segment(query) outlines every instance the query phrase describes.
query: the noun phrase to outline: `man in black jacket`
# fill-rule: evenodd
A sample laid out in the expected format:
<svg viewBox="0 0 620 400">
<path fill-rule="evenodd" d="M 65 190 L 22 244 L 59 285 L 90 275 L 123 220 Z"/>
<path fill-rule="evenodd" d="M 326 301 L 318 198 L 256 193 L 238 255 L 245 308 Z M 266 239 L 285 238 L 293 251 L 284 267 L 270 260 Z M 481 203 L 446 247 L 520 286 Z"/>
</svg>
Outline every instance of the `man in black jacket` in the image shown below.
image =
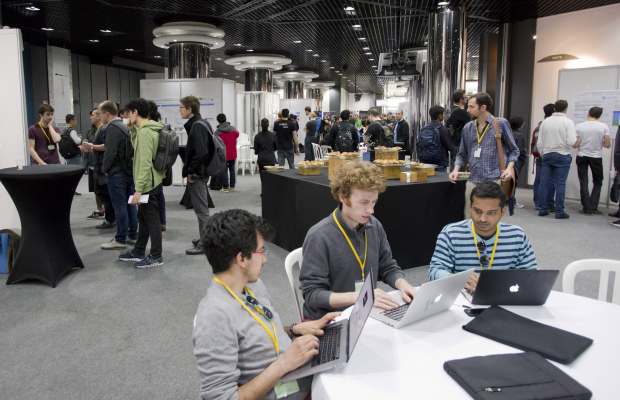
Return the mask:
<svg viewBox="0 0 620 400">
<path fill-rule="evenodd" d="M 335 148 L 336 140 L 340 129 L 344 129 L 348 130 L 351 134 L 352 142 L 352 148 L 348 151 L 353 152 L 357 151 L 359 143 L 359 137 L 358 132 L 354 125 L 349 122 L 350 114 L 350 110 L 343 110 L 340 114 L 341 122 L 335 123 L 329 132 L 328 140 L 329 144 L 333 150 L 337 151 L 338 149 Z"/>
<path fill-rule="evenodd" d="M 404 118 L 404 114 L 402 109 L 397 109 L 395 116 L 396 116 L 396 120 L 394 128 L 394 132 L 395 136 L 394 141 L 404 143 L 403 148 L 406 152 L 405 154 L 409 155 L 411 150 L 410 148 L 409 141 L 410 129 L 408 123 Z"/>
<path fill-rule="evenodd" d="M 180 114 L 183 119 L 189 119 L 184 126 L 188 134 L 185 157 L 185 161 L 182 172 L 182 176 L 188 178 L 188 187 L 193 207 L 199 223 L 199 238 L 209 217 L 208 196 L 208 181 L 209 177 L 204 173 L 204 168 L 205 164 L 208 160 L 209 152 L 210 133 L 213 129 L 207 120 L 203 120 L 200 114 L 200 101 L 194 96 L 188 96 L 180 99 Z M 193 247 L 186 250 L 186 254 L 191 255 L 205 254 L 200 239 L 192 241 Z"/>
<path fill-rule="evenodd" d="M 452 94 L 453 105 L 450 110 L 451 110 L 450 114 L 446 119 L 445 125 L 450 131 L 454 145 L 458 149 L 460 146 L 462 130 L 465 125 L 472 120 L 466 109 L 467 105 L 467 99 L 465 90 L 459 89 Z M 456 154 L 451 158 L 454 159 Z"/>
<path fill-rule="evenodd" d="M 458 148 L 454 146 L 447 128 L 443 124 L 444 108 L 440 106 L 434 106 L 429 109 L 429 114 L 431 121 L 427 127 L 438 129 L 440 137 L 441 153 L 440 161 L 436 164 L 442 167 L 448 167 L 449 161 L 448 152 L 455 155 L 458 151 Z M 418 154 L 423 150 L 418 147 Z M 421 162 L 428 162 L 421 158 L 420 159 Z M 426 129 L 425 126 L 422 130 Z"/>
</svg>

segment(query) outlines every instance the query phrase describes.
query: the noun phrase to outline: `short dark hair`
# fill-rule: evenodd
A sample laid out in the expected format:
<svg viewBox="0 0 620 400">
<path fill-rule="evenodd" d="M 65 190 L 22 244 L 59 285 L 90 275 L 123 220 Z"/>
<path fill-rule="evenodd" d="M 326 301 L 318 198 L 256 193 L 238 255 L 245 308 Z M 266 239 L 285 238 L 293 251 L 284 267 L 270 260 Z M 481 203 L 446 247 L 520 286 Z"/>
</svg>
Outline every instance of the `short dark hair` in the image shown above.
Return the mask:
<svg viewBox="0 0 620 400">
<path fill-rule="evenodd" d="M 340 116 L 343 121 L 346 120 L 347 120 L 347 122 L 351 115 L 350 111 L 345 109 L 340 114 Z"/>
<path fill-rule="evenodd" d="M 470 195 L 470 204 L 473 204 L 473 198 L 475 197 L 481 199 L 498 199 L 500 203 L 500 208 L 504 208 L 506 205 L 506 195 L 504 189 L 498 184 L 492 181 L 486 181 L 476 185 L 473 189 Z"/>
<path fill-rule="evenodd" d="M 348 120 L 349 123 L 353 125 L 355 125 L 356 121 L 354 117 L 350 117 Z"/>
<path fill-rule="evenodd" d="M 102 102 L 99 107 L 103 113 L 108 112 L 112 115 L 114 116 L 118 115 L 118 109 L 116 105 L 112 102 L 113 101 L 107 100 L 103 102 Z"/>
<path fill-rule="evenodd" d="M 149 119 L 157 122 L 161 120 L 161 115 L 158 110 L 157 107 L 156 103 L 153 101 L 149 100 L 148 103 L 150 108 L 149 111 Z M 124 107 L 123 110 L 127 110 Z"/>
<path fill-rule="evenodd" d="M 267 132 L 270 124 L 269 120 L 267 118 L 263 118 L 261 121 L 261 128 L 263 132 Z"/>
<path fill-rule="evenodd" d="M 545 117 L 546 118 L 550 117 L 554 112 L 555 110 L 555 106 L 553 103 L 549 103 L 543 107 L 543 109 Z"/>
<path fill-rule="evenodd" d="M 200 112 L 200 102 L 198 98 L 194 96 L 190 95 L 191 96 L 187 96 L 180 99 L 180 103 L 187 109 L 191 109 L 192 114 L 196 114 Z"/>
<path fill-rule="evenodd" d="M 71 122 L 71 121 L 75 119 L 75 115 L 73 114 L 67 114 L 65 118 L 67 124 Z"/>
<path fill-rule="evenodd" d="M 275 235 L 275 229 L 263 219 L 245 210 L 237 209 L 232 209 L 215 214 L 208 219 L 201 234 L 201 239 L 206 256 L 215 274 L 228 271 L 231 261 L 235 259 L 240 252 L 244 258 L 251 258 L 257 249 L 258 243 L 257 233 L 260 233 L 265 241 L 271 241 Z"/>
<path fill-rule="evenodd" d="M 43 104 L 39 107 L 38 112 L 39 115 L 44 115 L 46 111 L 47 112 L 54 113 L 54 109 L 51 105 L 47 104 Z"/>
<path fill-rule="evenodd" d="M 310 106 L 306 106 L 304 110 L 308 112 L 311 112 L 311 107 Z"/>
<path fill-rule="evenodd" d="M 288 118 L 289 114 L 289 110 L 287 109 L 282 109 L 282 118 Z"/>
<path fill-rule="evenodd" d="M 602 108 L 598 107 L 592 107 L 589 111 L 590 118 L 591 117 L 597 119 L 601 117 L 603 110 Z"/>
<path fill-rule="evenodd" d="M 147 100 L 143 98 L 136 98 L 138 99 L 133 99 L 128 102 L 125 106 L 130 112 L 136 111 L 139 117 L 146 119 L 149 118 L 150 112 L 150 106 Z"/>
<path fill-rule="evenodd" d="M 443 106 L 436 105 L 434 106 L 432 106 L 429 111 L 429 115 L 431 118 L 431 120 L 435 121 L 445 112 L 445 108 L 441 107 Z"/>
<path fill-rule="evenodd" d="M 222 113 L 219 113 L 216 118 L 218 122 L 218 123 L 222 124 L 222 123 L 226 122 L 226 115 Z"/>
<path fill-rule="evenodd" d="M 521 117 L 517 116 L 510 118 L 510 123 L 512 130 L 516 130 L 520 129 L 523 125 L 524 123 L 524 119 Z"/>
<path fill-rule="evenodd" d="M 393 113 L 391 111 L 386 114 L 388 115 L 393 115 Z"/>
<path fill-rule="evenodd" d="M 483 105 L 487 106 L 486 107 L 486 111 L 491 112 L 491 110 L 493 106 L 493 101 L 490 95 L 484 92 L 480 92 L 470 97 L 470 99 L 472 98 L 476 99 L 476 104 L 480 107 Z"/>
<path fill-rule="evenodd" d="M 380 114 L 378 108 L 376 107 L 372 107 L 368 110 L 368 114 L 373 116 L 374 117 L 379 117 Z"/>
<path fill-rule="evenodd" d="M 119 115 L 125 113 L 125 112 L 129 112 L 129 110 L 127 110 L 127 109 L 123 107 L 124 108 L 119 109 Z"/>
<path fill-rule="evenodd" d="M 466 95 L 466 91 L 462 89 L 458 89 L 454 91 L 452 96 L 452 100 L 454 104 L 459 103 Z"/>
<path fill-rule="evenodd" d="M 565 111 L 568 107 L 568 102 L 565 100 L 557 100 L 554 105 L 556 113 L 557 112 L 561 112 Z"/>
<path fill-rule="evenodd" d="M 297 115 L 293 114 L 290 114 L 290 118 L 291 120 L 295 120 L 297 119 Z"/>
</svg>

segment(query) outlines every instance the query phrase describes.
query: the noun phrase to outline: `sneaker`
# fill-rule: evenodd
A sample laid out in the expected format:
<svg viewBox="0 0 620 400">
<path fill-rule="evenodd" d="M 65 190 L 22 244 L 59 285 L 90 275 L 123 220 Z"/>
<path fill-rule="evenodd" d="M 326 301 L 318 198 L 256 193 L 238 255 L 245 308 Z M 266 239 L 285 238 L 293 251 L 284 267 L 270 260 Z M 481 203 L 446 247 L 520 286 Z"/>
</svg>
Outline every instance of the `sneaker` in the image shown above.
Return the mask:
<svg viewBox="0 0 620 400">
<path fill-rule="evenodd" d="M 591 213 L 595 215 L 602 215 L 603 213 L 602 211 L 596 210 L 592 210 Z"/>
<path fill-rule="evenodd" d="M 103 212 L 94 211 L 92 214 L 85 218 L 88 220 L 92 220 L 102 218 L 105 216 L 105 213 Z"/>
<path fill-rule="evenodd" d="M 579 212 L 579 213 L 583 215 L 590 216 L 592 215 L 592 212 L 583 210 L 584 209 L 580 209 Z"/>
<path fill-rule="evenodd" d="M 225 193 L 229 192 L 229 189 L 228 189 L 223 188 L 219 190 L 222 192 L 226 192 Z"/>
<path fill-rule="evenodd" d="M 134 268 L 143 269 L 162 265 L 164 264 L 163 257 L 154 257 L 150 255 L 149 256 L 139 261 L 134 264 Z"/>
<path fill-rule="evenodd" d="M 122 261 L 127 261 L 138 262 L 143 260 L 146 258 L 145 255 L 139 255 L 135 253 L 135 249 L 133 249 L 119 256 L 119 260 Z"/>
<path fill-rule="evenodd" d="M 568 219 L 569 217 L 569 215 L 565 213 L 558 215 L 556 213 L 555 218 L 558 219 Z"/>
<path fill-rule="evenodd" d="M 130 244 L 135 245 L 137 240 L 138 239 L 132 239 L 128 237 L 127 236 L 126 240 L 128 244 Z"/>
<path fill-rule="evenodd" d="M 515 203 L 515 208 L 517 208 L 521 209 L 525 207 L 524 205 L 517 203 Z"/>
<path fill-rule="evenodd" d="M 192 240 L 192 244 L 195 246 L 198 246 L 200 243 L 200 239 L 194 239 L 196 240 Z"/>
<path fill-rule="evenodd" d="M 620 220 L 618 220 L 610 223 L 612 224 L 610 225 L 620 228 Z"/>
<path fill-rule="evenodd" d="M 202 246 L 200 243 L 191 249 L 187 249 L 186 252 L 187 255 L 199 255 L 204 254 L 204 250 Z"/>
<path fill-rule="evenodd" d="M 110 242 L 102 244 L 101 247 L 101 248 L 106 250 L 121 249 L 126 249 L 128 245 L 117 242 L 114 238 Z"/>
<path fill-rule="evenodd" d="M 111 223 L 107 221 L 104 221 L 102 224 L 95 227 L 97 229 L 106 229 L 116 227 L 116 223 L 114 222 Z"/>
<path fill-rule="evenodd" d="M 77 196 L 81 196 L 81 193 L 75 192 L 74 195 Z"/>
<path fill-rule="evenodd" d="M 233 192 L 235 189 L 236 188 L 233 187 L 229 188 L 229 192 Z"/>
<path fill-rule="evenodd" d="M 544 212 L 539 211 L 538 216 L 542 216 L 541 217 L 549 215 L 549 212 L 548 211 L 544 211 Z"/>
</svg>

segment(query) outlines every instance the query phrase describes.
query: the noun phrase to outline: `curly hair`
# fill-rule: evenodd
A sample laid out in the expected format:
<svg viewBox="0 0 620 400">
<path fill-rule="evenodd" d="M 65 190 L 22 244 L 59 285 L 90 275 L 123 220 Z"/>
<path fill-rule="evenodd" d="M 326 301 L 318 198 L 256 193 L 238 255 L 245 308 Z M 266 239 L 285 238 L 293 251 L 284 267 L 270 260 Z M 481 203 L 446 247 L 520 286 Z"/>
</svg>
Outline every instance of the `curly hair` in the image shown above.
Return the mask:
<svg viewBox="0 0 620 400">
<path fill-rule="evenodd" d="M 187 96 L 180 99 L 180 103 L 187 109 L 191 109 L 192 114 L 198 114 L 200 111 L 200 101 L 197 97 L 190 95 L 191 96 Z"/>
<path fill-rule="evenodd" d="M 340 194 L 346 199 L 349 198 L 353 189 L 357 189 L 366 191 L 383 193 L 386 189 L 386 180 L 382 172 L 379 167 L 369 162 L 355 162 L 351 161 L 345 163 L 340 169 L 335 177 L 331 182 L 331 189 L 333 197 L 336 201 L 340 201 Z"/>
</svg>

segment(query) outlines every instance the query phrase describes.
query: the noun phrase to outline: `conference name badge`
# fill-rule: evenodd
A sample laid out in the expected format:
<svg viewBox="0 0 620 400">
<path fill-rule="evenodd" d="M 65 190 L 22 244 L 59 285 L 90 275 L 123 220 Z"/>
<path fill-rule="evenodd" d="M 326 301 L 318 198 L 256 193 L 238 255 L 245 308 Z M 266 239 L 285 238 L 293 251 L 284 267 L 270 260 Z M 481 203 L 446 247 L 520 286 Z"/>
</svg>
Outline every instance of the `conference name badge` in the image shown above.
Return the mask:
<svg viewBox="0 0 620 400">
<path fill-rule="evenodd" d="M 363 286 L 364 282 L 365 281 L 361 280 L 355 282 L 355 292 L 360 292 Z"/>
<path fill-rule="evenodd" d="M 48 145 L 48 150 L 55 150 L 55 145 Z"/>
<path fill-rule="evenodd" d="M 476 158 L 480 158 L 481 152 L 481 148 L 478 148 L 474 153 L 474 157 Z"/>
<path fill-rule="evenodd" d="M 285 383 L 283 383 L 280 381 L 274 386 L 274 390 L 278 399 L 291 395 L 300 391 L 297 380 L 293 380 Z"/>
</svg>

